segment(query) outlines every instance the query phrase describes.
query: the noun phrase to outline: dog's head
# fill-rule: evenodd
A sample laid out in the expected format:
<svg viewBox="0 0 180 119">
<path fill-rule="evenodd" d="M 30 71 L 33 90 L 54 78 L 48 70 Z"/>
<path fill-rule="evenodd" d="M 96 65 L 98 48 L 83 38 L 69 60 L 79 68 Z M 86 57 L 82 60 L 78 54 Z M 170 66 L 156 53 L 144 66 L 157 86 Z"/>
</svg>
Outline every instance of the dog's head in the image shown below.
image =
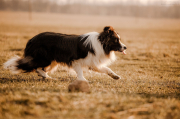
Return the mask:
<svg viewBox="0 0 180 119">
<path fill-rule="evenodd" d="M 123 52 L 123 54 L 126 54 L 125 51 L 127 48 L 121 41 L 121 39 L 117 32 L 116 32 L 112 26 L 106 26 L 103 31 L 103 32 L 100 33 L 99 39 L 101 43 L 102 44 L 106 54 L 108 54 L 112 51 L 116 51 Z"/>
</svg>

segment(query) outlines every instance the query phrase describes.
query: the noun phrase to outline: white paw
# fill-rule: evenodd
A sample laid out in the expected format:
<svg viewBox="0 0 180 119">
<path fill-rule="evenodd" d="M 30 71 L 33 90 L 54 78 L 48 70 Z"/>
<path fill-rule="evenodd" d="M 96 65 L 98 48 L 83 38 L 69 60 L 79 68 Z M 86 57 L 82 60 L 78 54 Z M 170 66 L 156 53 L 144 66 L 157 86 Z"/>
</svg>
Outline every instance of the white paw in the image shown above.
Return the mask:
<svg viewBox="0 0 180 119">
<path fill-rule="evenodd" d="M 114 75 L 112 78 L 116 80 L 121 79 L 121 77 L 117 75 Z"/>
<path fill-rule="evenodd" d="M 114 74 L 107 74 L 110 76 L 114 79 L 117 80 L 122 78 L 118 75 Z"/>
<path fill-rule="evenodd" d="M 81 81 L 85 81 L 88 82 L 84 77 L 78 78 L 77 76 L 77 80 Z"/>
</svg>

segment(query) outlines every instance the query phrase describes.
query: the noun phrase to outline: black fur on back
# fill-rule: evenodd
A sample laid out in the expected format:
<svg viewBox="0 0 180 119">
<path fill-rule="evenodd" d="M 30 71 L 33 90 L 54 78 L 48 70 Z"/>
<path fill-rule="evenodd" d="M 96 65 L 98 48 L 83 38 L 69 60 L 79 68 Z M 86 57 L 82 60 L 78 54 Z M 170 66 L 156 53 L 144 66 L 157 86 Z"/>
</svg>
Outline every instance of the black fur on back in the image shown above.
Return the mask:
<svg viewBox="0 0 180 119">
<path fill-rule="evenodd" d="M 90 52 L 95 55 L 94 49 L 90 47 L 90 44 L 86 45 L 88 46 L 83 45 L 84 41 L 88 38 L 88 36 L 84 37 L 77 35 L 69 35 L 58 33 L 49 32 L 45 32 L 37 35 L 28 41 L 28 42 L 24 51 L 24 59 L 19 60 L 18 63 L 18 68 L 23 70 L 27 72 L 29 72 L 40 67 L 44 68 L 51 64 L 52 61 L 56 61 L 59 63 L 64 63 L 68 65 L 69 66 L 71 66 L 72 62 L 79 59 L 84 58 L 88 55 L 88 52 Z"/>
</svg>

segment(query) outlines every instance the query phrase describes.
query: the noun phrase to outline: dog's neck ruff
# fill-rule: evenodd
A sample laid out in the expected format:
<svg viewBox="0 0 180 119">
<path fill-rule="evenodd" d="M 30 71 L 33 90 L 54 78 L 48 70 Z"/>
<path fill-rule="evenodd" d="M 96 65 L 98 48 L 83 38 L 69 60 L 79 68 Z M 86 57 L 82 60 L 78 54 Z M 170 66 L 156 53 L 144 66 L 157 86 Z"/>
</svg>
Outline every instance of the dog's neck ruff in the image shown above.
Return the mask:
<svg viewBox="0 0 180 119">
<path fill-rule="evenodd" d="M 102 43 L 101 43 L 99 39 L 98 41 L 98 38 L 100 34 L 101 33 L 96 32 L 92 32 L 85 34 L 81 35 L 82 39 L 86 37 L 88 38 L 85 40 L 83 44 L 84 46 L 88 46 L 88 45 L 92 48 L 94 49 L 95 53 L 95 55 L 89 52 L 86 58 L 84 59 L 87 59 L 82 62 L 86 63 L 83 65 L 86 65 L 100 67 L 109 65 L 111 62 L 115 61 L 116 58 L 115 57 L 114 51 L 111 51 L 109 55 L 105 54 L 105 51 L 104 51 Z"/>
</svg>

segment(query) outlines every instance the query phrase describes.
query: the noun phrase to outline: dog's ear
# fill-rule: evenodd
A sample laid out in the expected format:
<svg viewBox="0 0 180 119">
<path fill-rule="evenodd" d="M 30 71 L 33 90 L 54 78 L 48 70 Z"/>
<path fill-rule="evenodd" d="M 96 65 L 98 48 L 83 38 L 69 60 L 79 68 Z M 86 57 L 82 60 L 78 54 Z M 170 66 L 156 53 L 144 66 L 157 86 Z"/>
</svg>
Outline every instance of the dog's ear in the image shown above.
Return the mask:
<svg viewBox="0 0 180 119">
<path fill-rule="evenodd" d="M 100 40 L 102 44 L 106 44 L 109 40 L 113 33 L 113 29 L 114 30 L 112 26 L 105 26 L 103 30 L 103 33 L 102 31 L 98 39 L 100 39 Z"/>
<path fill-rule="evenodd" d="M 110 28 L 110 26 L 106 26 L 105 28 L 104 26 L 104 32 L 108 32 Z"/>
<path fill-rule="evenodd" d="M 105 28 L 104 26 L 104 32 L 109 34 L 112 33 L 113 29 L 114 28 L 110 26 L 106 26 Z"/>
</svg>

